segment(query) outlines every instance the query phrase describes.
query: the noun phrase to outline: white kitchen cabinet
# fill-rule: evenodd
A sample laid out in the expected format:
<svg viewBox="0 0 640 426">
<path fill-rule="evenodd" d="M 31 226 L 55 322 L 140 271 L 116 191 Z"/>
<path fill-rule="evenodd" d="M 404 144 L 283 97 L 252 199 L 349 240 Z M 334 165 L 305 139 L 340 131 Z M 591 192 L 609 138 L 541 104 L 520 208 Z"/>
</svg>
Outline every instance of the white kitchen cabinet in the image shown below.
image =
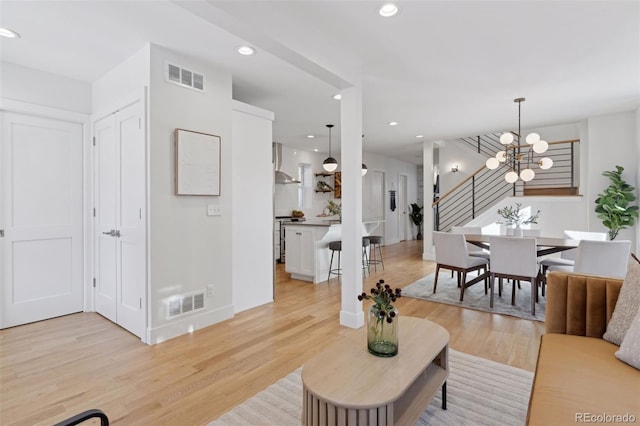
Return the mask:
<svg viewBox="0 0 640 426">
<path fill-rule="evenodd" d="M 286 249 L 286 253 L 285 270 L 292 274 L 292 278 L 309 281 L 313 282 L 315 273 L 315 227 L 309 226 L 296 226 L 286 225 L 285 243 Z"/>
</svg>

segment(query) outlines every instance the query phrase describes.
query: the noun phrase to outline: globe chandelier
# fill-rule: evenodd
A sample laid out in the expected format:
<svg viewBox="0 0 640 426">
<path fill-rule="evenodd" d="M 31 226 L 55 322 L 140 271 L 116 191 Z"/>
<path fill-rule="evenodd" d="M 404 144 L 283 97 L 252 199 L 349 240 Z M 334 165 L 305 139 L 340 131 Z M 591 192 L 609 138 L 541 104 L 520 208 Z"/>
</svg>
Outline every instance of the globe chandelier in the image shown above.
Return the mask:
<svg viewBox="0 0 640 426">
<path fill-rule="evenodd" d="M 513 100 L 518 104 L 518 131 L 514 138 L 514 132 L 506 132 L 501 135 L 500 139 L 500 143 L 504 145 L 504 150 L 498 152 L 495 157 L 489 158 L 486 162 L 486 167 L 492 170 L 496 169 L 502 165 L 509 169 L 504 176 L 505 180 L 509 183 L 514 183 L 519 179 L 525 182 L 529 182 L 535 177 L 535 173 L 531 166 L 535 164 L 541 169 L 545 170 L 552 167 L 553 163 L 552 158 L 546 157 L 536 160 L 534 158 L 534 154 L 544 154 L 548 149 L 548 143 L 540 138 L 539 134 L 535 133 L 530 133 L 525 139 L 527 145 L 521 146 L 521 103 L 525 101 L 525 98 L 517 98 Z"/>
<path fill-rule="evenodd" d="M 337 160 L 331 156 L 331 129 L 335 126 L 332 124 L 327 124 L 326 126 L 329 130 L 329 157 L 324 160 L 323 165 L 323 169 L 328 172 L 332 172 L 336 170 L 338 165 Z"/>
</svg>

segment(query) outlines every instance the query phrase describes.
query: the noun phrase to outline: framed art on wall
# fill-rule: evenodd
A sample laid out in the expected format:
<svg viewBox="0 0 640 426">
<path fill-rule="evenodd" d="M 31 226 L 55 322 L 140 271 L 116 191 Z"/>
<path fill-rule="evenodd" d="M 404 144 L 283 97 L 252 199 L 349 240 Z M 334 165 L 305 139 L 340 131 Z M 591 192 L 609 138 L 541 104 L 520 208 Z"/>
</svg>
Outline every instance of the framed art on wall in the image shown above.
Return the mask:
<svg viewBox="0 0 640 426">
<path fill-rule="evenodd" d="M 221 138 L 215 135 L 182 129 L 175 129 L 175 195 L 197 195 L 220 196 L 220 164 Z"/>
</svg>

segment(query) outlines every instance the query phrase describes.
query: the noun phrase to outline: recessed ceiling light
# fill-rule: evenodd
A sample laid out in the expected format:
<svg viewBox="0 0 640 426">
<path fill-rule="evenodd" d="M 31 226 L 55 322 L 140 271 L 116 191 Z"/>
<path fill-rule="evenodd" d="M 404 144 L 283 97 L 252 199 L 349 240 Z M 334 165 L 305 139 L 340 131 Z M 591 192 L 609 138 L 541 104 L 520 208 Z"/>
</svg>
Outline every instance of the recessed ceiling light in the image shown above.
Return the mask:
<svg viewBox="0 0 640 426">
<path fill-rule="evenodd" d="M 9 38 L 19 38 L 22 36 L 16 32 L 10 29 L 2 27 L 0 27 L 0 36 L 6 37 Z"/>
<path fill-rule="evenodd" d="M 416 135 L 416 138 L 422 138 L 425 136 L 423 135 L 419 134 L 421 135 Z"/>
<path fill-rule="evenodd" d="M 333 99 L 338 100 L 340 100 L 342 98 L 341 94 L 337 94 L 333 96 Z"/>
<path fill-rule="evenodd" d="M 254 48 L 250 46 L 240 46 L 237 50 L 240 54 L 248 56 L 248 55 L 252 55 L 256 52 Z"/>
<path fill-rule="evenodd" d="M 387 124 L 390 126 L 394 126 L 398 125 L 398 122 L 392 121 Z"/>
<path fill-rule="evenodd" d="M 398 12 L 398 8 L 395 4 L 391 3 L 387 3 L 382 6 L 379 10 L 379 14 L 384 17 L 389 17 L 393 16 Z"/>
<path fill-rule="evenodd" d="M 314 135 L 310 134 L 306 136 L 306 137 L 311 139 L 315 137 Z"/>
<path fill-rule="evenodd" d="M 314 148 L 314 152 L 318 152 L 318 148 Z"/>
</svg>

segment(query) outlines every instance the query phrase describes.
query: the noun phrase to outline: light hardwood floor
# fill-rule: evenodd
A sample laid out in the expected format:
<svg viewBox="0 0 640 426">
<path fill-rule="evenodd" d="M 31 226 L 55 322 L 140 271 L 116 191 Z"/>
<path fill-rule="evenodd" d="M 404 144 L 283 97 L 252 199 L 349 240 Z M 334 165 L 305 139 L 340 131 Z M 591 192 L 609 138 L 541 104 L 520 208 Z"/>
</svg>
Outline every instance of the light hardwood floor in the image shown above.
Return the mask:
<svg viewBox="0 0 640 426">
<path fill-rule="evenodd" d="M 290 279 L 280 264 L 277 270 L 276 302 L 240 313 L 231 319 L 199 331 L 152 346 L 144 345 L 134 336 L 94 313 L 80 313 L 0 331 L 0 425 L 49 425 L 89 408 L 101 408 L 115 425 L 200 425 L 209 422 L 303 364 L 308 359 L 339 336 L 353 330 L 339 326 L 340 286 L 338 279 L 317 285 Z M 400 298 L 396 304 L 402 315 L 427 318 L 444 326 L 450 332 L 452 349 L 534 371 L 543 323 L 497 315 L 409 298 Z M 385 272 L 380 269 L 365 279 L 364 289 L 370 288 L 381 278 L 394 287 L 403 287 L 434 271 L 435 263 L 421 260 L 421 242 L 410 241 L 384 247 Z"/>
</svg>

